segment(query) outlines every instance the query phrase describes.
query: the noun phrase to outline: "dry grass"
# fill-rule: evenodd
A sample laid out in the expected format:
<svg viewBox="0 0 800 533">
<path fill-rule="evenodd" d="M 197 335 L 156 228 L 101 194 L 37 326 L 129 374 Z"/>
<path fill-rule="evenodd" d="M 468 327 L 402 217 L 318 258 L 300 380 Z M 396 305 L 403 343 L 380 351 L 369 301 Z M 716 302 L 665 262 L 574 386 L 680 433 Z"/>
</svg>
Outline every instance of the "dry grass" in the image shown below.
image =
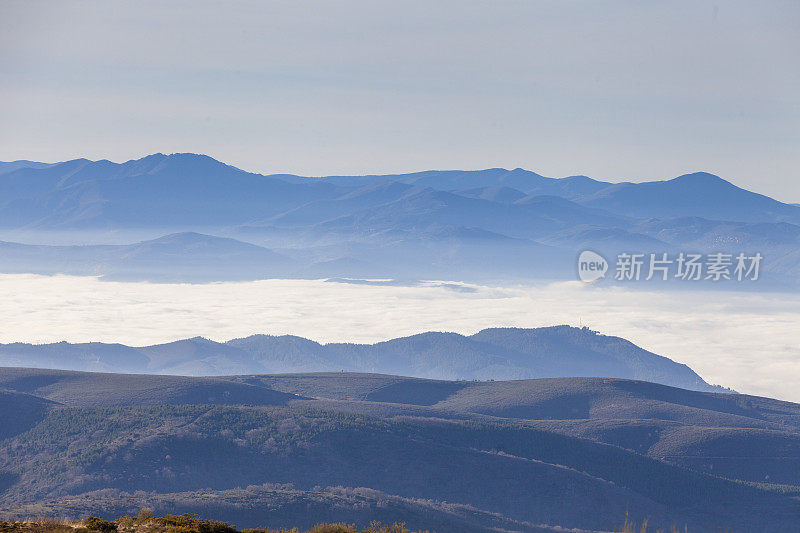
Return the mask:
<svg viewBox="0 0 800 533">
<path fill-rule="evenodd" d="M 402 524 L 385 525 L 379 522 L 372 522 L 367 528 L 359 529 L 354 524 L 336 523 L 320 523 L 308 530 L 292 529 L 272 529 L 266 528 L 246 529 L 240 532 L 227 523 L 211 520 L 201 519 L 187 514 L 181 515 L 166 515 L 162 517 L 155 517 L 151 511 L 144 509 L 136 516 L 127 516 L 111 521 L 91 516 L 82 521 L 71 521 L 47 519 L 37 519 L 9 522 L 0 522 L 0 533 L 428 533 L 426 532 L 413 532 Z"/>
<path fill-rule="evenodd" d="M 85 529 L 82 522 L 78 522 L 45 518 L 9 522 L 5 521 L 0 522 L 0 533 L 73 533 L 79 529 Z"/>
<path fill-rule="evenodd" d="M 648 522 L 646 519 L 639 525 L 629 517 L 629 516 L 626 512 L 625 522 L 621 529 L 615 529 L 613 533 L 648 533 Z M 669 528 L 669 533 L 687 533 L 689 530 L 687 526 L 681 529 L 674 525 Z M 720 533 L 733 533 L 726 528 L 725 530 L 719 529 Z M 657 529 L 654 533 L 665 533 L 665 530 Z"/>
</svg>

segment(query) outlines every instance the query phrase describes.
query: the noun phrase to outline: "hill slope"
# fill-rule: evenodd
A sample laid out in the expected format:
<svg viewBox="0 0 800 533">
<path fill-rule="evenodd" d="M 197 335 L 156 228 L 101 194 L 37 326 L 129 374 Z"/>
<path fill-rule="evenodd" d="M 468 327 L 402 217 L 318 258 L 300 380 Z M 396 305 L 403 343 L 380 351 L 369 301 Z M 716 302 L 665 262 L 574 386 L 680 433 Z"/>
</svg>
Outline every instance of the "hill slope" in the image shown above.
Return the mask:
<svg viewBox="0 0 800 533">
<path fill-rule="evenodd" d="M 217 378 L 175 378 L 164 376 L 122 376 L 19 369 L 0 371 L 0 384 L 63 400 L 68 406 L 50 405 L 28 430 L 0 441 L 0 471 L 5 475 L 0 518 L 38 507 L 79 513 L 92 508 L 122 513 L 146 499 L 163 512 L 202 510 L 206 516 L 242 523 L 280 524 L 297 518 L 301 507 L 310 521 L 318 520 L 310 513 L 335 511 L 344 519 L 357 519 L 383 499 L 386 519 L 407 512 L 420 527 L 482 531 L 491 525 L 527 532 L 523 523 L 606 530 L 618 525 L 626 511 L 658 528 L 687 523 L 700 530 L 729 527 L 737 531 L 789 530 L 800 510 L 800 502 L 773 487 L 741 484 L 755 469 L 785 467 L 798 460 L 799 406 L 767 399 L 693 392 L 641 382 L 582 378 L 509 382 L 439 382 L 389 376 L 340 374 Z M 287 395 L 282 405 L 234 405 L 252 400 L 233 396 L 242 387 Z M 232 392 L 225 405 L 208 405 L 205 395 L 193 396 L 192 391 L 213 385 Z M 738 431 L 739 438 L 753 445 L 736 448 L 747 455 L 734 461 L 724 436 Z M 703 474 L 702 462 L 727 460 L 723 478 Z M 770 464 L 755 449 L 783 450 L 784 460 Z M 649 437 L 652 449 L 645 455 L 625 445 Z M 568 412 L 572 421 L 553 421 Z M 617 426 L 599 431 L 600 422 Z M 641 427 L 648 419 L 650 437 Z M 586 412 L 571 408 L 587 404 Z"/>
<path fill-rule="evenodd" d="M 750 222 L 783 222 L 800 223 L 800 211 L 794 206 L 779 202 L 771 198 L 742 189 L 719 177 L 705 172 L 682 175 L 671 180 L 639 183 L 624 183 L 613 185 L 579 199 L 582 204 L 618 212 L 626 212 L 632 216 L 666 218 L 693 216 L 711 219 Z"/>
<path fill-rule="evenodd" d="M 291 276 L 299 267 L 291 258 L 262 247 L 229 238 L 224 238 L 190 232 L 183 232 L 129 245 L 88 245 L 72 246 L 30 245 L 0 241 L 0 272 L 9 273 L 63 274 L 100 276 L 110 280 L 168 282 L 197 282 L 227 280 L 252 280 Z"/>
<path fill-rule="evenodd" d="M 688 367 L 642 349 L 623 339 L 598 334 L 587 329 L 559 326 L 539 329 L 487 329 L 469 337 L 452 333 L 430 332 L 369 345 L 335 343 L 324 345 L 300 337 L 259 335 L 220 343 L 200 338 L 188 339 L 155 346 L 131 347 L 98 343 L 29 345 L 20 343 L 0 345 L 0 364 L 8 366 L 25 366 L 81 370 L 196 375 L 252 374 L 282 372 L 345 371 L 393 374 L 440 379 L 517 379 L 551 377 L 595 376 L 639 379 L 696 390 L 721 391 L 725 389 L 710 385 Z"/>
</svg>

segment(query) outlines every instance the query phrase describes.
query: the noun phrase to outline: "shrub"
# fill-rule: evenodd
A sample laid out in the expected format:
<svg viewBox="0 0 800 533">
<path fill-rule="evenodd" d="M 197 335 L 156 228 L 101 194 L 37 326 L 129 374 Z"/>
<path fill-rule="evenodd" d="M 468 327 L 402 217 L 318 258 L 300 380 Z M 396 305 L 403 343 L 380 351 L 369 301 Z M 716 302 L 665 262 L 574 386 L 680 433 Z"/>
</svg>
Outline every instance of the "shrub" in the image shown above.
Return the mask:
<svg viewBox="0 0 800 533">
<path fill-rule="evenodd" d="M 354 525 L 350 525 L 343 523 L 322 523 L 314 526 L 308 533 L 358 533 L 358 531 Z"/>
<path fill-rule="evenodd" d="M 187 513 L 182 515 L 166 515 L 158 519 L 158 522 L 167 528 L 168 533 L 237 533 L 236 529 L 227 523 L 213 520 L 200 519 Z"/>
<path fill-rule="evenodd" d="M 363 533 L 411 533 L 411 530 L 405 527 L 405 523 L 396 523 L 390 526 L 381 524 L 380 522 L 373 521 L 367 529 L 365 529 Z"/>
<path fill-rule="evenodd" d="M 91 515 L 85 519 L 84 522 L 85 527 L 90 531 L 94 531 L 102 533 L 109 533 L 117 531 L 117 525 L 113 522 L 108 521 L 101 518 L 95 517 Z"/>
</svg>

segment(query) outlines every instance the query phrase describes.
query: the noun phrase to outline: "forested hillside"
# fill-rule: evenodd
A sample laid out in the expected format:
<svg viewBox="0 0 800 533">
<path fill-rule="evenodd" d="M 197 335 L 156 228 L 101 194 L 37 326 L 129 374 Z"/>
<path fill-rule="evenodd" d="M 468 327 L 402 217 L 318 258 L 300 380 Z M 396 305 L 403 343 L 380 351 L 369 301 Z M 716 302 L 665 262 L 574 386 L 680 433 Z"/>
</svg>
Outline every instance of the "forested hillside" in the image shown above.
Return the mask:
<svg viewBox="0 0 800 533">
<path fill-rule="evenodd" d="M 596 378 L 551 379 L 507 382 L 447 382 L 388 376 L 338 373 L 208 378 L 109 375 L 57 371 L 0 369 L 0 386 L 14 391 L 2 396 L 3 410 L 24 408 L 28 414 L 0 440 L 1 517 L 121 515 L 149 506 L 159 513 L 196 512 L 243 526 L 312 527 L 319 517 L 367 525 L 367 520 L 406 521 L 412 529 L 488 531 L 495 527 L 515 531 L 535 531 L 537 526 L 609 530 L 619 525 L 626 512 L 657 527 L 691 524 L 703 531 L 728 526 L 737 531 L 763 531 L 764 521 L 774 530 L 790 530 L 799 514 L 800 406 L 746 395 L 695 392 L 643 382 Z"/>
</svg>

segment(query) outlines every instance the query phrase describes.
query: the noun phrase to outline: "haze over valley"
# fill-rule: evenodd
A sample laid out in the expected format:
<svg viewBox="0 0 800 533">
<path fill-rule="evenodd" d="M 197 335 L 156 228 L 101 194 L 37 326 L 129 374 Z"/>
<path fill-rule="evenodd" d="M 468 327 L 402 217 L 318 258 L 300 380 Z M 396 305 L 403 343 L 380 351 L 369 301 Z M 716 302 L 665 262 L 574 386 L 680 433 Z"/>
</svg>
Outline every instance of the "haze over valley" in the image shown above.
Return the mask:
<svg viewBox="0 0 800 533">
<path fill-rule="evenodd" d="M 185 0 L 130 2 L 1 0 L 0 5 L 0 407 L 0 533 L 787 533 L 800 531 L 800 62 L 800 3 L 782 0 L 662 2 L 337 1 Z"/>
<path fill-rule="evenodd" d="M 429 331 L 447 331 L 470 335 L 487 327 L 587 326 L 602 333 L 623 337 L 646 349 L 690 366 L 709 382 L 744 392 L 800 401 L 793 384 L 800 376 L 796 335 L 800 304 L 793 295 L 689 291 L 661 292 L 585 286 L 579 282 L 504 287 L 435 282 L 416 284 L 358 284 L 315 280 L 272 280 L 202 284 L 160 284 L 100 281 L 92 277 L 0 275 L 0 289 L 6 297 L 0 302 L 0 343 L 106 342 L 140 346 L 164 343 L 198 336 L 221 342 L 256 334 L 295 335 L 323 343 L 338 342 L 373 343 Z M 19 358 L 12 364 L 25 366 Z"/>
<path fill-rule="evenodd" d="M 508 282 L 574 279 L 576 254 L 588 248 L 604 254 L 610 263 L 621 253 L 639 253 L 643 259 L 668 254 L 674 263 L 679 254 L 729 254 L 728 274 L 720 281 L 728 288 L 755 290 L 797 290 L 800 277 L 800 208 L 738 187 L 717 176 L 702 171 L 665 180 L 636 183 L 609 183 L 578 175 L 555 180 L 527 170 L 429 171 L 401 175 L 305 177 L 248 173 L 200 154 L 156 154 L 120 164 L 82 159 L 53 164 L 20 161 L 0 165 L 0 231 L 8 242 L 0 243 L 0 272 L 13 273 L 100 275 L 105 279 L 197 282 L 275 278 L 354 277 Z M 738 254 L 763 256 L 763 266 L 749 279 L 730 283 Z M 704 271 L 695 281 L 669 276 L 668 288 L 690 288 L 710 284 Z M 613 269 L 604 281 L 615 282 Z"/>
<path fill-rule="evenodd" d="M 0 242 L 0 283 L 6 296 L 0 305 L 5 328 L 0 337 L 5 343 L 105 342 L 141 346 L 199 337 L 221 342 L 257 334 L 296 335 L 317 342 L 376 342 L 433 330 L 470 335 L 488 327 L 588 326 L 605 334 L 622 336 L 650 350 L 691 366 L 710 382 L 741 391 L 799 400 L 788 376 L 800 377 L 796 337 L 800 267 L 800 208 L 735 186 L 705 171 L 665 180 L 635 183 L 610 183 L 579 175 L 555 180 L 527 170 L 429 171 L 399 175 L 303 177 L 286 174 L 263 175 L 246 172 L 199 154 L 157 154 L 121 163 L 80 159 L 59 163 L 14 162 L 0 164 L 0 233 L 19 242 Z M 637 280 L 616 279 L 613 260 L 618 254 L 669 255 L 696 253 L 705 258 L 724 252 L 731 258 L 727 276 L 714 282 L 704 271 L 696 280 L 667 276 Z M 587 249 L 603 254 L 610 268 L 603 278 L 588 286 L 575 281 L 577 252 Z M 764 256 L 755 279 L 736 279 L 733 257 L 744 252 Z M 513 377 L 513 372 L 460 374 L 453 368 L 435 378 Z M 162 368 L 165 372 L 203 374 L 202 367 Z M 331 370 L 332 366 L 304 367 L 308 371 Z M 24 356 L 5 363 L 25 366 Z M 94 369 L 114 371 L 113 365 L 100 365 Z"/>
</svg>

